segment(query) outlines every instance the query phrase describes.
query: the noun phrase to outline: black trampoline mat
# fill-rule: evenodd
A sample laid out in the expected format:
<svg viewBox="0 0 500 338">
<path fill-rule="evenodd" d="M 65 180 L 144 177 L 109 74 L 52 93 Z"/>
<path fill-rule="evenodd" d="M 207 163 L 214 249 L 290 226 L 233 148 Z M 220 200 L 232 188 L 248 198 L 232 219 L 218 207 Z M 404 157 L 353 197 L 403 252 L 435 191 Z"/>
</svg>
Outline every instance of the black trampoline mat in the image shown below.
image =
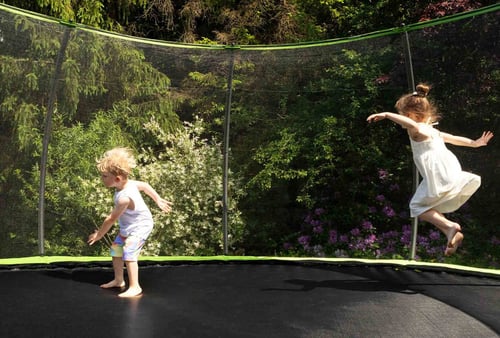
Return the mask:
<svg viewBox="0 0 500 338">
<path fill-rule="evenodd" d="M 497 337 L 500 330 L 500 278 L 439 271 L 426 271 L 377 265 L 349 265 L 310 263 L 254 262 L 215 262 L 151 264 L 141 264 L 140 280 L 144 293 L 139 298 L 123 299 L 117 297 L 119 290 L 103 290 L 98 285 L 113 279 L 112 269 L 108 266 L 75 266 L 70 268 L 0 269 L 0 320 L 0 337 L 399 337 Z"/>
</svg>

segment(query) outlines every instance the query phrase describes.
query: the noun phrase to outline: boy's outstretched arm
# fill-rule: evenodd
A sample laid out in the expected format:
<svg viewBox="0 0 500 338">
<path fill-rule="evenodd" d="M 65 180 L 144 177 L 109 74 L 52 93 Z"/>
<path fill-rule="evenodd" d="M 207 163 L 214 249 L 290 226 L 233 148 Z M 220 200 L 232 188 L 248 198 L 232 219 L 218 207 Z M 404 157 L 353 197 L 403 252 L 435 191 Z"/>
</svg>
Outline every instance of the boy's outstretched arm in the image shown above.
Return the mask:
<svg viewBox="0 0 500 338">
<path fill-rule="evenodd" d="M 149 183 L 141 181 L 134 181 L 140 192 L 141 191 L 142 191 L 148 195 L 157 204 L 159 208 L 165 212 L 170 212 L 171 210 L 172 202 L 166 200 L 161 197 L 160 196 Z"/>
<path fill-rule="evenodd" d="M 121 198 L 111 213 L 106 217 L 101 226 L 98 230 L 93 233 L 89 235 L 87 243 L 90 245 L 92 245 L 103 237 L 111 228 L 115 224 L 119 218 L 126 210 L 130 202 L 129 198 Z"/>
</svg>

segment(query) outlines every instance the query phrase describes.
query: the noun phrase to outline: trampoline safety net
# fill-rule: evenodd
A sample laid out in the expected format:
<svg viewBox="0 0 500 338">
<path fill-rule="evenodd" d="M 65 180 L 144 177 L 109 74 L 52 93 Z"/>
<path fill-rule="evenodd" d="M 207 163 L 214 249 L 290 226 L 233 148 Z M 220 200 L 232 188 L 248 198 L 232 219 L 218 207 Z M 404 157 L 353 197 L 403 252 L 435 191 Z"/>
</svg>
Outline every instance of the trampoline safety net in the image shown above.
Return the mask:
<svg viewBox="0 0 500 338">
<path fill-rule="evenodd" d="M 112 207 L 112 193 L 103 186 L 95 164 L 104 151 L 119 145 L 133 148 L 139 164 L 133 177 L 147 181 L 164 197 L 174 202 L 174 212 L 165 215 L 150 201 L 156 227 L 144 251 L 148 255 L 203 255 L 234 254 L 385 258 L 408 257 L 411 222 L 407 207 L 413 188 L 411 151 L 406 131 L 388 122 L 369 126 L 365 120 L 370 113 L 392 110 L 399 95 L 412 91 L 419 81 L 433 85 L 430 95 L 442 116 L 438 129 L 476 139 L 485 130 L 496 131 L 498 125 L 500 88 L 498 22 L 500 6 L 495 5 L 473 12 L 355 37 L 291 45 L 249 46 L 193 45 L 140 39 L 65 23 L 0 4 L 0 122 L 2 150 L 0 154 L 0 258 L 36 255 L 106 255 L 110 237 L 97 246 L 89 247 L 85 240 Z M 498 231 L 499 142 L 494 139 L 490 145 L 477 149 L 450 146 L 466 170 L 482 176 L 482 186 L 466 205 L 449 217 L 461 223 L 467 240 L 459 254 L 479 257 L 486 264 L 498 263 L 500 237 Z M 431 226 L 420 224 L 417 239 L 417 255 L 420 259 L 441 260 L 445 241 Z"/>
</svg>

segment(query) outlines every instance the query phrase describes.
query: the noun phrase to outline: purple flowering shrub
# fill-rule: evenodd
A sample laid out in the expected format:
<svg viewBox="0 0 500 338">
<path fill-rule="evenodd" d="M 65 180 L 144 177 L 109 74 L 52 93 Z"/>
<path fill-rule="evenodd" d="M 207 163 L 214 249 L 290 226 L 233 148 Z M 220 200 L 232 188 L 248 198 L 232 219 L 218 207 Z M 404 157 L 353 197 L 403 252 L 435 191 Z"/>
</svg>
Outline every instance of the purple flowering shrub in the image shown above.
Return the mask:
<svg viewBox="0 0 500 338">
<path fill-rule="evenodd" d="M 380 169 L 375 180 L 367 179 L 366 190 L 366 201 L 372 201 L 370 205 L 363 204 L 353 205 L 351 210 L 342 210 L 343 217 L 339 217 L 339 210 L 328 210 L 324 208 L 317 208 L 311 211 L 305 216 L 299 232 L 288 238 L 283 245 L 284 254 L 302 256 L 334 257 L 373 258 L 408 258 L 411 245 L 412 231 L 411 220 L 408 213 L 408 197 L 405 197 L 394 177 L 386 170 Z M 425 228 L 419 226 L 417 240 L 417 258 L 428 260 L 442 260 L 446 243 L 446 237 L 433 227 L 426 226 Z"/>
<path fill-rule="evenodd" d="M 379 169 L 375 178 L 365 177 L 356 182 L 351 182 L 350 196 L 339 192 L 333 194 L 330 199 L 323 199 L 328 208 L 315 208 L 308 212 L 297 232 L 285 238 L 281 254 L 293 256 L 372 258 L 387 258 L 406 259 L 410 257 L 412 234 L 412 220 L 409 215 L 409 202 L 411 191 L 408 181 L 397 181 L 407 176 L 399 174 L 393 175 L 386 170 Z M 466 239 L 456 255 L 445 260 L 449 262 L 470 265 L 500 267 L 500 237 L 485 233 L 486 229 L 478 224 L 468 212 L 468 204 L 449 217 L 461 224 Z M 416 259 L 428 261 L 443 261 L 447 239 L 436 227 L 426 223 L 419 223 L 417 234 Z"/>
<path fill-rule="evenodd" d="M 488 245 L 489 249 L 490 250 L 486 250 L 487 254 L 487 258 L 489 261 L 491 266 L 496 268 L 500 268 L 500 238 L 494 235 L 490 238 Z"/>
<path fill-rule="evenodd" d="M 316 209 L 305 217 L 302 231 L 293 238 L 285 242 L 283 247 L 286 254 L 297 256 L 336 257 L 369 258 L 408 258 L 411 244 L 412 230 L 410 224 L 405 224 L 393 230 L 385 231 L 378 231 L 371 220 L 365 219 L 348 231 L 341 232 L 337 226 L 328 221 L 326 217 L 321 217 L 327 214 L 325 209 Z M 417 258 L 431 260 L 438 260 L 442 259 L 446 241 L 445 237 L 438 231 L 431 228 L 427 231 L 419 233 L 417 237 Z"/>
</svg>

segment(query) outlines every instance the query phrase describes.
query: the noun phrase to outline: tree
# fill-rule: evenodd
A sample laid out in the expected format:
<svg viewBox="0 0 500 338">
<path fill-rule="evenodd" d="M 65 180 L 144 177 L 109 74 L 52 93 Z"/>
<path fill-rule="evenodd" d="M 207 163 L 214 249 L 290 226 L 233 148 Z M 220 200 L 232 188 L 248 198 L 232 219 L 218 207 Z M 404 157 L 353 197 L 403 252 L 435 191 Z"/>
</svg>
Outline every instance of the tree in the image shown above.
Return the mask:
<svg viewBox="0 0 500 338">
<path fill-rule="evenodd" d="M 161 40 L 197 43 L 242 44 L 272 44 L 319 40 L 351 36 L 412 23 L 422 20 L 466 11 L 497 3 L 491 0 L 432 1 L 424 0 L 403 3 L 395 0 L 373 1 L 341 0 L 258 0 L 248 1 L 218 0 L 115 0 L 109 1 L 93 0 L 89 1 L 49 0 L 26 1 L 22 0 L 7 0 L 6 3 L 40 13 L 56 17 L 68 22 L 76 22 L 117 32 Z"/>
</svg>

